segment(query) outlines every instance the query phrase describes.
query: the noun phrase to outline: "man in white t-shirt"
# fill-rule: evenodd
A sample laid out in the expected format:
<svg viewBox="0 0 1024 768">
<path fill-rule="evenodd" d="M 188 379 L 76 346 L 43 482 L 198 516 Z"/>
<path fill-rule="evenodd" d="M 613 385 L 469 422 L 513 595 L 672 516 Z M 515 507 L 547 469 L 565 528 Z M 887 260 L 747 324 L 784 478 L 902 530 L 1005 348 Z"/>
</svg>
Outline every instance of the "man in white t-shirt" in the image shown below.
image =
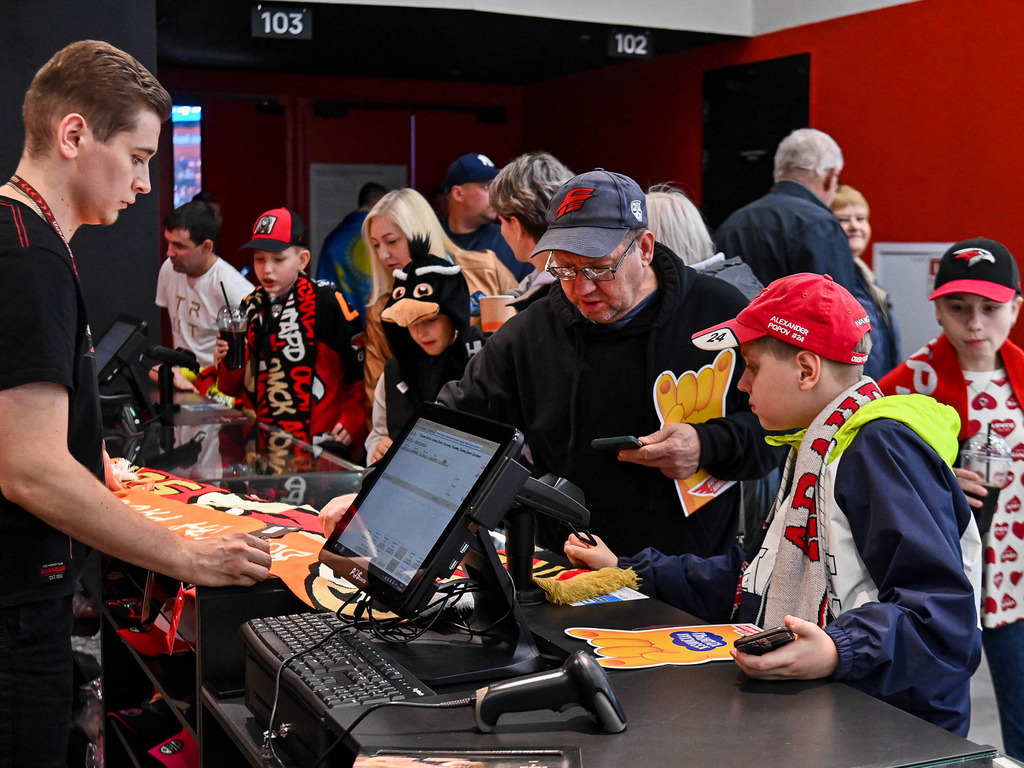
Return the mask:
<svg viewBox="0 0 1024 768">
<path fill-rule="evenodd" d="M 217 314 L 223 305 L 225 291 L 232 305 L 237 306 L 255 287 L 233 267 L 215 254 L 215 246 L 220 234 L 220 225 L 213 209 L 204 202 L 192 201 L 172 211 L 164 221 L 165 237 L 168 244 L 167 257 L 160 270 L 155 304 L 167 310 L 170 319 L 174 346 L 187 348 L 195 354 L 201 368 L 212 365 L 218 332 Z M 192 389 L 192 385 L 176 371 L 175 385 L 183 389 Z"/>
</svg>

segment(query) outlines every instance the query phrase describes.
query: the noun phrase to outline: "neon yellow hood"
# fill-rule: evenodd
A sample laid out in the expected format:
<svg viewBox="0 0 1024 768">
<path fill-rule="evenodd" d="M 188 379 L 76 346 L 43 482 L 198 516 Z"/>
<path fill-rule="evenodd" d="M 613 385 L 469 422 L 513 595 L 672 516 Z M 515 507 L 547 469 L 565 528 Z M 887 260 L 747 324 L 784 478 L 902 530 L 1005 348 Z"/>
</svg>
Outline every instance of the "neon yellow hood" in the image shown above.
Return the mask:
<svg viewBox="0 0 1024 768">
<path fill-rule="evenodd" d="M 956 460 L 958 449 L 957 435 L 960 429 L 960 418 L 954 408 L 939 403 L 931 397 L 918 394 L 886 396 L 865 404 L 838 430 L 834 438 L 836 445 L 828 457 L 828 464 L 838 459 L 853 440 L 861 428 L 869 422 L 881 418 L 889 418 L 903 423 L 916 433 L 951 467 Z M 791 435 L 766 436 L 765 440 L 771 445 L 780 446 L 785 445 L 799 449 L 807 430 L 803 429 Z"/>
</svg>

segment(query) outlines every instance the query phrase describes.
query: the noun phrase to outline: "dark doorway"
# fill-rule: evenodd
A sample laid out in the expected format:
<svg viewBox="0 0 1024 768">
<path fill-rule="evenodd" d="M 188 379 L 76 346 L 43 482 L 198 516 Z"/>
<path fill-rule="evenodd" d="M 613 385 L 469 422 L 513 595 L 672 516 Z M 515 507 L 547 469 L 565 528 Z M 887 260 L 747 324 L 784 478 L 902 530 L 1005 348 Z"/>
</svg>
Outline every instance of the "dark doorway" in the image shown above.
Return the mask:
<svg viewBox="0 0 1024 768">
<path fill-rule="evenodd" d="M 729 214 L 766 193 L 772 187 L 773 156 L 780 141 L 793 130 L 809 125 L 809 94 L 810 54 L 806 53 L 749 64 L 711 70 L 704 73 L 703 174 L 702 196 L 704 216 L 713 232 Z"/>
</svg>

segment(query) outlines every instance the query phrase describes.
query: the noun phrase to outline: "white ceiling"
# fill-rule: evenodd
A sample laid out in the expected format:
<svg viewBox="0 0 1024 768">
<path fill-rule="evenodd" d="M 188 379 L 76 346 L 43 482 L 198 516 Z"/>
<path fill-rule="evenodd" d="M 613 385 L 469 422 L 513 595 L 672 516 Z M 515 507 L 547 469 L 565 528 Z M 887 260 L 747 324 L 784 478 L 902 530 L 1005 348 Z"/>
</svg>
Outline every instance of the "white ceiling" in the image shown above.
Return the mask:
<svg viewBox="0 0 1024 768">
<path fill-rule="evenodd" d="M 320 0 L 339 4 L 437 8 L 499 13 L 630 26 L 753 36 L 787 28 L 920 0 L 379 0 L 370 4 L 365 0 Z M 307 4 L 305 0 L 285 0 Z"/>
</svg>

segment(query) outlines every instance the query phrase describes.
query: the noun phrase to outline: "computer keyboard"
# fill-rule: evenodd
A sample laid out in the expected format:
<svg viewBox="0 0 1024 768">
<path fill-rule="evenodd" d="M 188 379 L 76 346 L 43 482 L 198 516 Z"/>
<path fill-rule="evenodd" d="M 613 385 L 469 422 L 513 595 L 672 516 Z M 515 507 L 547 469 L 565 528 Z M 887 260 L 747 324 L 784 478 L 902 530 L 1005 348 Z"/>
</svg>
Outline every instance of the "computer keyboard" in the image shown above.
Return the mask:
<svg viewBox="0 0 1024 768">
<path fill-rule="evenodd" d="M 333 635 L 320 647 L 291 661 L 282 675 L 282 684 L 314 707 L 310 694 L 326 709 L 356 705 L 368 705 L 381 702 L 413 700 L 433 695 L 433 691 L 351 628 L 345 628 Z M 247 647 L 266 672 L 275 672 L 280 663 L 294 654 L 308 649 L 344 625 L 334 614 L 310 613 L 254 619 L 243 625 L 242 632 Z"/>
</svg>

